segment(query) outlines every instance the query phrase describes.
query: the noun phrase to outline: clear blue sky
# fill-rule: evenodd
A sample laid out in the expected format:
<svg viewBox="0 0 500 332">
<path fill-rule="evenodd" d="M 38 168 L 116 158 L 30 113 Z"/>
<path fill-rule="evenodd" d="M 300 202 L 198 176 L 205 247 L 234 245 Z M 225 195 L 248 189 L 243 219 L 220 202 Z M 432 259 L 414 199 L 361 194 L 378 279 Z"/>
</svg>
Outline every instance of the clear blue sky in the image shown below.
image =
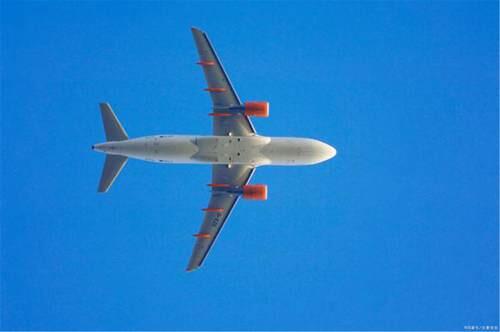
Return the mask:
<svg viewBox="0 0 500 332">
<path fill-rule="evenodd" d="M 1 140 L 2 153 L 1 236 L 1 325 L 2 329 L 139 329 L 242 330 L 435 329 L 462 330 L 465 325 L 498 325 L 498 180 L 498 4 L 494 2 L 384 2 L 252 3 L 109 2 L 23 3 L 1 2 L 2 61 Z M 270 100 L 272 117 L 253 121 L 262 135 L 315 137 L 337 147 L 338 155 L 331 161 L 311 167 L 257 169 L 253 182 L 269 184 L 270 192 L 268 202 L 240 202 L 202 269 L 190 274 L 184 272 L 208 196 L 209 166 L 160 165 L 131 160 L 107 195 L 95 193 L 104 157 L 90 150 L 90 145 L 105 140 L 97 103 L 109 101 L 131 137 L 153 134 L 211 134 L 210 105 L 189 27 L 197 26 L 208 32 L 242 100 Z"/>
</svg>

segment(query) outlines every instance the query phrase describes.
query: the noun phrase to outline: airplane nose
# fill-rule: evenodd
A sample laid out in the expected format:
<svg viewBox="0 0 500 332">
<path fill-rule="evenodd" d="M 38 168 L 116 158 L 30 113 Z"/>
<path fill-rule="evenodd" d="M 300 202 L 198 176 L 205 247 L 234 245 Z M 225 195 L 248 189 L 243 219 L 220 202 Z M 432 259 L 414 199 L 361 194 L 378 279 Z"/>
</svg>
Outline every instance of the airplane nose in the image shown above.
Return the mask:
<svg viewBox="0 0 500 332">
<path fill-rule="evenodd" d="M 337 154 L 337 149 L 336 151 L 334 147 L 320 141 L 316 141 L 314 145 L 315 145 L 315 154 L 317 162 L 322 162 L 332 158 Z"/>
<path fill-rule="evenodd" d="M 334 157 L 337 153 L 336 149 L 333 147 L 329 145 L 328 146 L 328 150 L 327 148 L 328 152 L 327 150 L 328 159 L 330 159 Z"/>
<path fill-rule="evenodd" d="M 320 153 L 323 160 L 324 161 L 332 158 L 336 155 L 336 151 L 337 152 L 335 148 L 327 144 L 321 142 Z"/>
<path fill-rule="evenodd" d="M 93 146 L 92 144 L 91 149 L 94 150 L 95 148 L 94 144 Z"/>
<path fill-rule="evenodd" d="M 302 156 L 309 158 L 309 163 L 314 164 L 323 162 L 332 158 L 336 155 L 336 149 L 329 145 L 320 141 L 316 140 L 307 139 L 302 149 Z"/>
</svg>

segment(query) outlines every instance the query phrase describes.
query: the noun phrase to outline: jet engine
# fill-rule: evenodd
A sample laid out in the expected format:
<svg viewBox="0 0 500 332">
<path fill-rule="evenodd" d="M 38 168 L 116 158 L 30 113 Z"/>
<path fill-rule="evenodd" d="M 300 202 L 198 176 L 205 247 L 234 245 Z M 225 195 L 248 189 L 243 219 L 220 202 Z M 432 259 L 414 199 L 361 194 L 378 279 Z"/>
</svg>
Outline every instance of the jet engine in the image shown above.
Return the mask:
<svg viewBox="0 0 500 332">
<path fill-rule="evenodd" d="M 244 103 L 244 115 L 248 116 L 261 117 L 269 117 L 269 102 L 261 101 L 250 101 Z"/>
<path fill-rule="evenodd" d="M 243 193 L 242 195 L 244 199 L 255 200 L 267 200 L 267 185 L 258 184 L 256 185 L 245 185 L 242 187 Z"/>
</svg>

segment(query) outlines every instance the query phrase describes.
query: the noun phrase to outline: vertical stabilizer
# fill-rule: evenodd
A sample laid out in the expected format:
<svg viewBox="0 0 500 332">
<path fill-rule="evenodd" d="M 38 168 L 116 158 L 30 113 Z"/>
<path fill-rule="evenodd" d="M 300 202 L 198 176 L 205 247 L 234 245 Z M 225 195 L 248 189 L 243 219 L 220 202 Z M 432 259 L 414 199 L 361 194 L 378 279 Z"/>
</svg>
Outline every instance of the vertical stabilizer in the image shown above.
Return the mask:
<svg viewBox="0 0 500 332">
<path fill-rule="evenodd" d="M 98 192 L 107 192 L 121 171 L 126 162 L 128 158 L 124 156 L 116 155 L 106 155 L 106 157 L 101 177 L 98 189 Z"/>
<path fill-rule="evenodd" d="M 120 141 L 127 140 L 128 136 L 121 124 L 112 110 L 111 106 L 107 103 L 100 103 L 101 114 L 107 141 Z"/>
</svg>

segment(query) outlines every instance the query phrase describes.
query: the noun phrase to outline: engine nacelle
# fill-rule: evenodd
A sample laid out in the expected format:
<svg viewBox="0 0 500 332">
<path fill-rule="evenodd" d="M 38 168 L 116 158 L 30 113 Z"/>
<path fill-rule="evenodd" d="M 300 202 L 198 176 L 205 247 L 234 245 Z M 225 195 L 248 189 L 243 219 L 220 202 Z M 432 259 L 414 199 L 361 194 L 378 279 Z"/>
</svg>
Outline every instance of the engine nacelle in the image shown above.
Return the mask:
<svg viewBox="0 0 500 332">
<path fill-rule="evenodd" d="M 244 105 L 244 115 L 248 116 L 261 117 L 269 117 L 269 102 L 261 101 L 251 101 L 249 102 L 245 102 Z"/>
<path fill-rule="evenodd" d="M 256 185 L 245 185 L 242 187 L 243 193 L 242 195 L 244 199 L 255 200 L 267 200 L 267 185 L 258 184 Z"/>
</svg>

